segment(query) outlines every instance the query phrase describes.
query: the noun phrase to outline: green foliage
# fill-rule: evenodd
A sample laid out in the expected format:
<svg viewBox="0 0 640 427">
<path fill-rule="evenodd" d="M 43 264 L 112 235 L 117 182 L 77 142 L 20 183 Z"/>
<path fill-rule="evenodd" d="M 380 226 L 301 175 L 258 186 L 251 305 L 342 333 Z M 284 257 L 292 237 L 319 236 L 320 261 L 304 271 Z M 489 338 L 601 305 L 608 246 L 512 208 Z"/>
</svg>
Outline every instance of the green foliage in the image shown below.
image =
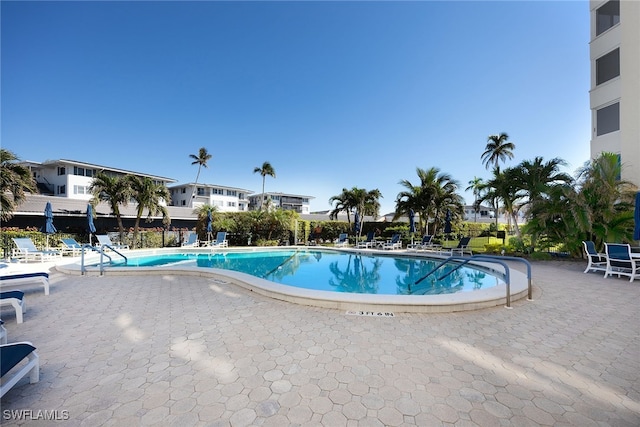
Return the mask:
<svg viewBox="0 0 640 427">
<path fill-rule="evenodd" d="M 279 242 L 278 240 L 272 240 L 262 239 L 258 239 L 256 242 L 256 246 L 262 247 L 269 246 L 278 246 Z"/>
<path fill-rule="evenodd" d="M 551 254 L 547 252 L 534 252 L 530 254 L 530 259 L 538 261 L 551 260 L 552 258 Z"/>
</svg>

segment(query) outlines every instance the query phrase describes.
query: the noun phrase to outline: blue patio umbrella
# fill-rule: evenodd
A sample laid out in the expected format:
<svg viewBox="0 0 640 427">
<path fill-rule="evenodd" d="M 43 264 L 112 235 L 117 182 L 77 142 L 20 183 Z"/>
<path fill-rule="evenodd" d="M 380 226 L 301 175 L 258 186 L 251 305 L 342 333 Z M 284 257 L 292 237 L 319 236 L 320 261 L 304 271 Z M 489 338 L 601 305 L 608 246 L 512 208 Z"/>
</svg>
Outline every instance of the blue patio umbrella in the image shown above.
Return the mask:
<svg viewBox="0 0 640 427">
<path fill-rule="evenodd" d="M 417 232 L 416 231 L 415 218 L 415 213 L 413 209 L 410 209 L 409 214 L 409 231 L 411 234 L 412 242 L 412 246 L 413 244 L 413 233 Z"/>
<path fill-rule="evenodd" d="M 359 216 L 358 212 L 355 213 L 354 224 L 354 233 L 358 235 L 360 234 L 361 228 L 360 216 Z"/>
<path fill-rule="evenodd" d="M 47 237 L 47 241 L 46 245 L 48 250 L 49 244 L 49 235 L 58 232 L 53 223 L 53 213 L 51 203 L 47 202 L 44 212 L 45 224 L 41 227 L 40 232 L 45 233 Z"/>
<path fill-rule="evenodd" d="M 445 234 L 449 234 L 452 232 L 451 219 L 451 213 L 449 209 L 448 208 L 446 214 L 445 219 L 444 232 Z"/>
<path fill-rule="evenodd" d="M 206 228 L 208 239 L 209 242 L 211 240 L 212 230 L 212 223 L 213 221 L 211 211 L 209 211 L 207 217 L 207 223 Z"/>
<path fill-rule="evenodd" d="M 640 240 L 640 193 L 639 191 L 636 195 L 635 203 L 634 218 L 634 240 Z"/>
<path fill-rule="evenodd" d="M 96 228 L 94 224 L 93 211 L 92 205 L 88 203 L 86 212 L 87 222 L 87 229 L 89 236 L 89 243 L 91 246 L 91 235 L 96 232 Z"/>
</svg>

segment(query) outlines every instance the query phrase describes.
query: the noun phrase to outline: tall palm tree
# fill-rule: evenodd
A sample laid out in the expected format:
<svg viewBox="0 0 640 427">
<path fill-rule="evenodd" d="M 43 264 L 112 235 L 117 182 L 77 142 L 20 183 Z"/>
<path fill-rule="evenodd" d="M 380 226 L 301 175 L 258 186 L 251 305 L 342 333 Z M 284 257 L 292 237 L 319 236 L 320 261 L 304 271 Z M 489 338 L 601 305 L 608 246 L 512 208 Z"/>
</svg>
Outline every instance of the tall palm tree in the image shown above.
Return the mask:
<svg viewBox="0 0 640 427">
<path fill-rule="evenodd" d="M 488 169 L 492 166 L 499 169 L 499 162 L 504 162 L 507 158 L 512 159 L 513 157 L 513 151 L 515 148 L 515 144 L 508 141 L 508 135 L 504 132 L 497 135 L 491 135 L 489 136 L 483 153 L 481 157 L 486 168 Z"/>
<path fill-rule="evenodd" d="M 110 175 L 100 171 L 91 182 L 89 189 L 93 196 L 91 202 L 94 207 L 101 201 L 107 202 L 110 206 L 112 212 L 116 218 L 121 241 L 123 241 L 124 235 L 124 228 L 120 211 L 120 206 L 127 206 L 131 193 L 130 182 L 126 175 Z"/>
<path fill-rule="evenodd" d="M 517 203 L 525 196 L 518 184 L 518 176 L 519 170 L 516 168 L 507 168 L 502 172 L 497 167 L 493 169 L 494 176 L 483 185 L 486 192 L 479 200 L 481 202 L 485 200 L 493 200 L 496 206 L 498 206 L 498 202 L 502 202 L 504 210 L 514 223 L 514 228 L 518 237 L 522 237 L 517 220 L 518 211 L 521 206 Z M 498 226 L 497 217 L 497 210 L 496 213 L 496 231 Z"/>
<path fill-rule="evenodd" d="M 477 202 L 480 195 L 483 182 L 483 179 L 478 177 L 473 176 L 475 177 L 467 183 L 470 185 L 464 190 L 467 191 L 472 190 L 474 197 L 474 222 L 477 222 L 477 212 L 478 214 Z"/>
<path fill-rule="evenodd" d="M 382 196 L 381 192 L 377 189 L 371 190 L 361 189 L 354 186 L 347 194 L 348 203 L 359 217 L 362 220 L 366 214 L 375 218 L 379 215 L 380 204 L 379 200 Z M 359 233 L 357 237 L 359 238 Z"/>
<path fill-rule="evenodd" d="M 335 220 L 338 216 L 340 212 L 345 212 L 347 216 L 347 220 L 350 226 L 351 223 L 350 218 L 350 213 L 353 208 L 350 204 L 350 197 L 348 188 L 343 188 L 341 193 L 339 195 L 333 196 L 329 199 L 329 204 L 333 205 L 335 202 L 335 207 L 330 213 L 330 219 Z"/>
<path fill-rule="evenodd" d="M 260 210 L 262 210 L 265 194 L 265 181 L 267 175 L 276 178 L 276 174 L 275 170 L 271 164 L 266 160 L 262 165 L 262 167 L 255 167 L 253 173 L 259 173 L 262 177 L 262 193 L 261 197 Z"/>
<path fill-rule="evenodd" d="M 25 192 L 36 192 L 36 185 L 29 169 L 16 163 L 19 160 L 14 153 L 5 149 L 0 149 L 0 196 L 1 208 L 0 219 L 6 221 L 13 217 L 13 213 L 18 205 L 24 201 L 26 197 Z"/>
<path fill-rule="evenodd" d="M 154 182 L 151 178 L 129 175 L 129 179 L 131 191 L 131 198 L 137 202 L 136 218 L 134 226 L 134 247 L 138 246 L 139 223 L 145 209 L 147 210 L 147 216 L 146 221 L 151 222 L 154 215 L 162 214 L 164 225 L 169 225 L 170 219 L 167 209 L 162 203 L 170 203 L 170 193 L 165 185 Z"/>
<path fill-rule="evenodd" d="M 429 234 L 429 226 L 430 218 L 434 217 L 434 234 L 437 229 L 439 218 L 443 217 L 442 212 L 442 208 L 439 204 L 445 197 L 438 197 L 444 194 L 455 194 L 458 188 L 458 183 L 449 174 L 441 173 L 439 168 L 432 167 L 427 169 L 416 168 L 416 172 L 419 178 L 420 183 L 416 185 L 407 180 L 401 180 L 400 183 L 406 190 L 399 192 L 396 198 L 396 213 L 393 218 L 395 219 L 408 214 L 411 208 L 419 215 L 419 228 L 425 230 L 425 234 Z M 460 208 L 455 207 L 456 213 L 462 209 L 461 199 L 458 195 L 457 199 L 460 203 Z"/>
<path fill-rule="evenodd" d="M 194 186 L 192 190 L 191 200 L 190 203 L 190 207 L 193 207 L 193 201 L 195 197 L 195 193 L 197 186 L 202 166 L 203 167 L 208 168 L 208 161 L 213 157 L 210 155 L 205 147 L 201 147 L 197 155 L 191 154 L 188 156 L 193 160 L 192 165 L 198 164 L 198 170 Z"/>
</svg>

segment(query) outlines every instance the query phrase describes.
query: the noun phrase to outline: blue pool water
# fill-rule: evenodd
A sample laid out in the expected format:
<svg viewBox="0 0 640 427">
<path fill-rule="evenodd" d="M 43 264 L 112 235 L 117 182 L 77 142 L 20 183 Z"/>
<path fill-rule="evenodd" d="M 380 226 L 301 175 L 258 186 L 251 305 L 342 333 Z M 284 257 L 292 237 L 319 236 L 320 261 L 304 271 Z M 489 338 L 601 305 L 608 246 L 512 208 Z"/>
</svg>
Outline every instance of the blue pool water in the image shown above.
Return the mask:
<svg viewBox="0 0 640 427">
<path fill-rule="evenodd" d="M 192 266 L 225 269 L 237 271 L 286 285 L 309 289 L 350 293 L 402 295 L 432 295 L 471 291 L 489 288 L 503 282 L 494 275 L 479 269 L 464 267 L 452 271 L 457 264 L 447 265 L 425 279 L 419 281 L 442 261 L 436 259 L 365 255 L 352 253 L 315 250 L 277 250 L 279 251 L 214 253 L 208 254 L 182 253 L 129 258 L 126 265 L 115 263 L 118 267 Z M 451 271 L 449 275 L 442 277 Z"/>
</svg>

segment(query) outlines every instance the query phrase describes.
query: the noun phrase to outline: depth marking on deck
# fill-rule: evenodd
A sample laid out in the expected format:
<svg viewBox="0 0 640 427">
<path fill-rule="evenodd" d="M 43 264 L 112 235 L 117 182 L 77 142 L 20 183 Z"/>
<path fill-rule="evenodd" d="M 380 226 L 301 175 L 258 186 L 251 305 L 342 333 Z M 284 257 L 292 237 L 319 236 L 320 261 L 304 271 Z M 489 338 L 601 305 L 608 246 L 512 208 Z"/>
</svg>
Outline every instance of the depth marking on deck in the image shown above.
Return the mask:
<svg viewBox="0 0 640 427">
<path fill-rule="evenodd" d="M 347 310 L 346 315 L 362 316 L 375 317 L 395 317 L 395 314 L 393 312 L 389 312 L 367 311 L 348 311 Z"/>
</svg>

